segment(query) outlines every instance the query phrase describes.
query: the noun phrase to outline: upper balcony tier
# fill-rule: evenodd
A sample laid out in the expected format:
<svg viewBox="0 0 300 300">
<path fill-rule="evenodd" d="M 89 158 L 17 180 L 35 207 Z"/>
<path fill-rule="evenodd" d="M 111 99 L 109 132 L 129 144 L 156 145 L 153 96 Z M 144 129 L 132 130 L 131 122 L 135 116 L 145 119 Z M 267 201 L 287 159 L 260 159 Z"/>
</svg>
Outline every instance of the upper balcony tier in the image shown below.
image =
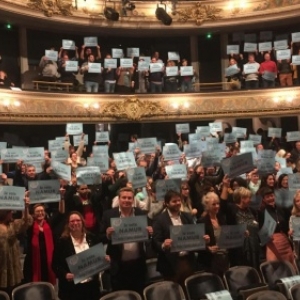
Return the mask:
<svg viewBox="0 0 300 300">
<path fill-rule="evenodd" d="M 238 0 L 182 1 L 163 1 L 162 6 L 173 19 L 171 26 L 165 26 L 155 17 L 155 11 L 160 1 L 131 1 L 135 6 L 135 10 L 122 10 L 122 1 L 82 0 L 0 0 L 0 19 L 22 26 L 41 29 L 104 34 L 115 35 L 120 34 L 120 29 L 124 29 L 123 34 L 128 36 L 138 34 L 149 35 L 166 35 L 166 29 L 168 34 L 177 35 L 186 34 L 190 35 L 208 31 L 217 32 L 228 32 L 252 29 L 262 29 L 266 25 L 290 24 L 297 22 L 299 17 L 300 0 Z M 106 7 L 111 7 L 120 13 L 119 21 L 108 21 L 102 13 L 106 2 Z"/>
<path fill-rule="evenodd" d="M 300 87 L 292 88 L 268 89 L 261 90 L 207 93 L 175 94 L 140 94 L 136 95 L 94 94 L 52 93 L 45 92 L 0 90 L 0 123 L 23 124 L 61 124 L 69 122 L 96 123 L 108 123 L 140 122 L 151 123 L 149 122 L 194 121 L 207 120 L 221 118 L 248 118 L 264 116 L 281 116 L 296 115 L 300 113 Z"/>
</svg>

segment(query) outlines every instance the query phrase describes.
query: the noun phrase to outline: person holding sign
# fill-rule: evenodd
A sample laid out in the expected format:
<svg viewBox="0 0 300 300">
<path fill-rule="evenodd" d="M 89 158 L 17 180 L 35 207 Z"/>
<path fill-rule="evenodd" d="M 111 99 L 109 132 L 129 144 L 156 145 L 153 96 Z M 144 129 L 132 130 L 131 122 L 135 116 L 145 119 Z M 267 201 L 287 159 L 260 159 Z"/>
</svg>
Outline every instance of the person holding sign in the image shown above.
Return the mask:
<svg viewBox="0 0 300 300">
<path fill-rule="evenodd" d="M 113 93 L 115 92 L 116 80 L 116 68 L 110 67 L 105 67 L 105 65 L 103 71 L 104 89 L 105 93 Z M 109 54 L 108 53 L 105 57 L 105 59 L 110 60 L 112 60 L 112 56 Z"/>
<path fill-rule="evenodd" d="M 87 45 L 82 45 L 80 55 L 80 60 L 83 62 L 87 61 L 90 55 L 94 53 L 93 52 L 91 48 L 87 47 L 85 46 Z M 100 46 L 98 45 L 96 46 L 97 52 L 95 58 L 95 60 L 100 60 L 101 58 Z"/>
<path fill-rule="evenodd" d="M 0 253 L 1 261 L 0 284 L 0 290 L 5 291 L 10 295 L 13 288 L 20 284 L 23 278 L 21 263 L 20 258 L 20 250 L 19 246 L 18 235 L 25 232 L 28 227 L 32 224 L 32 219 L 29 213 L 29 198 L 26 196 L 24 199 L 25 204 L 25 208 L 21 219 L 12 219 L 12 210 L 0 210 L 0 238 L 1 242 Z"/>
<path fill-rule="evenodd" d="M 100 299 L 99 280 L 98 274 L 94 276 L 90 277 L 75 285 L 73 280 L 75 275 L 70 272 L 66 259 L 71 256 L 87 250 L 98 243 L 98 238 L 88 232 L 85 226 L 85 222 L 83 217 L 79 212 L 73 211 L 68 216 L 65 228 L 59 240 L 54 247 L 52 266 L 54 272 L 59 280 L 59 290 L 58 295 L 60 300 L 81 300 L 83 297 L 90 300 L 96 300 Z"/>
<path fill-rule="evenodd" d="M 265 53 L 264 56 L 264 62 L 261 63 L 259 71 L 262 76 L 263 84 L 263 88 L 270 88 L 275 87 L 275 80 L 277 77 L 278 69 L 277 71 L 277 66 L 275 62 L 271 60 L 271 56 L 270 53 Z"/>
<path fill-rule="evenodd" d="M 228 253 L 226 249 L 220 249 L 217 245 L 221 232 L 221 226 L 226 224 L 226 219 L 224 215 L 220 211 L 220 202 L 219 198 L 217 194 L 213 192 L 208 192 L 203 198 L 202 202 L 205 210 L 206 214 L 197 221 L 205 224 L 205 233 L 210 237 L 210 241 L 207 247 L 206 251 L 201 251 L 198 256 L 198 261 L 205 271 L 211 272 L 216 274 L 222 277 L 225 271 L 229 268 L 229 264 Z"/>
<path fill-rule="evenodd" d="M 165 91 L 168 92 L 177 92 L 178 84 L 178 67 L 173 60 L 168 60 L 166 65 L 165 72 Z M 173 67 L 177 68 L 177 72 L 175 76 L 175 74 L 173 74 Z M 171 74 L 167 73 L 169 72 L 170 69 Z"/>
<path fill-rule="evenodd" d="M 134 68 L 133 67 L 129 68 L 124 68 L 120 66 L 116 71 L 117 78 L 116 87 L 118 93 L 123 94 L 127 94 L 131 93 L 131 91 L 134 85 L 134 80 L 133 82 L 132 77 L 134 72 Z"/>
<path fill-rule="evenodd" d="M 281 60 L 278 60 L 277 63 L 277 67 L 278 69 L 280 86 L 293 86 L 292 69 L 292 67 L 290 59 L 285 59 Z"/>
<path fill-rule="evenodd" d="M 276 260 L 280 260 L 289 261 L 294 266 L 294 256 L 292 250 L 291 245 L 288 239 L 289 224 L 285 213 L 281 208 L 277 207 L 275 203 L 275 199 L 274 190 L 269 188 L 270 187 L 266 187 L 261 189 L 260 193 L 262 197 L 262 204 L 263 208 L 259 211 L 258 218 L 260 229 L 264 223 L 265 213 L 265 209 L 272 218 L 272 219 L 276 221 L 276 227 L 271 239 L 266 245 L 266 257 L 267 261 Z"/>
<path fill-rule="evenodd" d="M 183 74 L 179 74 L 181 75 L 181 92 L 192 92 L 193 90 L 193 79 L 196 75 L 197 76 L 196 72 L 193 68 L 193 75 L 187 75 L 183 76 Z M 188 60 L 183 58 L 181 64 L 183 68 L 184 67 L 188 66 Z"/>
<path fill-rule="evenodd" d="M 81 74 L 84 74 L 84 81 L 86 92 L 91 93 L 89 92 L 97 93 L 99 89 L 99 84 L 101 81 L 101 65 L 99 61 L 100 60 L 96 60 L 94 55 L 89 53 L 87 62 L 83 63 L 80 70 Z M 96 64 L 100 66 L 100 68 L 96 70 L 95 71 L 91 69 L 93 64 Z"/>
<path fill-rule="evenodd" d="M 293 207 L 291 212 L 291 216 L 289 222 L 289 236 L 292 238 L 293 242 L 294 250 L 294 254 L 296 259 L 299 259 L 300 255 L 300 192 L 298 189 L 295 194 L 293 200 Z"/>
<path fill-rule="evenodd" d="M 34 221 L 32 226 L 27 231 L 28 246 L 23 269 L 25 282 L 37 282 L 41 281 L 45 282 L 49 282 L 54 285 L 56 284 L 56 277 L 52 269 L 52 258 L 54 246 L 54 236 L 53 231 L 61 222 L 65 212 L 64 194 L 65 190 L 61 189 L 61 200 L 59 203 L 59 213 L 47 220 L 46 217 L 45 206 L 42 204 L 35 204 L 33 207 L 33 215 Z"/>
<path fill-rule="evenodd" d="M 228 86 L 228 87 L 230 90 L 241 89 L 241 70 L 238 65 L 236 60 L 233 58 L 232 57 L 229 61 L 229 65 L 227 69 L 226 70 L 227 73 L 225 77 L 227 78 Z"/>
<path fill-rule="evenodd" d="M 72 71 L 68 71 L 66 67 L 68 62 L 69 61 L 73 61 L 76 62 L 76 61 L 72 59 L 70 60 L 69 56 L 70 55 L 67 54 L 63 55 L 58 71 L 61 75 L 60 80 L 62 81 L 60 82 L 73 83 L 74 85 L 75 81 L 75 79 L 74 72 L 75 74 L 77 73 L 79 68 L 78 67 Z M 76 49 L 76 59 L 78 59 L 78 53 Z"/>
<path fill-rule="evenodd" d="M 111 218 L 119 218 L 121 223 L 123 218 L 129 218 L 137 216 L 143 216 L 147 213 L 138 208 L 133 208 L 134 198 L 134 191 L 130 188 L 125 187 L 119 190 L 119 207 L 108 210 L 104 212 L 100 229 L 100 234 L 102 242 L 108 244 L 106 253 L 110 256 L 111 262 L 111 282 L 113 290 L 133 290 L 141 293 L 145 285 L 146 275 L 146 259 L 144 247 L 146 242 L 131 242 L 119 244 L 112 244 L 112 240 L 115 230 L 111 223 Z M 151 226 L 147 226 L 146 229 L 150 237 L 153 235 L 153 230 Z"/>
<path fill-rule="evenodd" d="M 255 89 L 259 88 L 259 72 L 260 64 L 255 61 L 255 55 L 253 54 L 248 54 L 248 61 L 244 66 L 243 73 L 245 80 L 245 88 L 248 89 Z"/>
<path fill-rule="evenodd" d="M 57 59 L 55 60 L 50 59 L 50 58 L 45 55 L 41 58 L 39 65 L 40 71 L 41 69 L 41 73 L 38 77 L 38 80 L 50 81 L 56 81 L 59 77 L 57 61 Z M 50 51 L 57 53 L 55 50 L 56 49 L 52 47 L 51 49 L 50 47 Z"/>
<path fill-rule="evenodd" d="M 194 273 L 198 269 L 194 252 L 183 251 L 179 252 L 172 252 L 172 239 L 170 239 L 170 226 L 181 226 L 187 224 L 194 224 L 194 222 L 191 214 L 181 211 L 181 198 L 180 194 L 171 190 L 166 193 L 164 200 L 166 208 L 167 209 L 154 220 L 154 231 L 153 240 L 155 249 L 158 254 L 157 269 L 164 277 L 164 279 L 176 282 L 183 286 L 186 278 Z M 206 242 L 209 242 L 209 237 L 206 235 L 202 236 Z"/>
<path fill-rule="evenodd" d="M 162 93 L 163 87 L 163 86 L 164 66 L 162 62 L 160 62 L 154 57 L 152 57 L 151 60 L 151 64 L 161 63 L 162 64 L 162 68 L 161 71 L 157 72 L 147 72 L 148 77 L 149 75 L 150 91 L 152 93 Z"/>
</svg>

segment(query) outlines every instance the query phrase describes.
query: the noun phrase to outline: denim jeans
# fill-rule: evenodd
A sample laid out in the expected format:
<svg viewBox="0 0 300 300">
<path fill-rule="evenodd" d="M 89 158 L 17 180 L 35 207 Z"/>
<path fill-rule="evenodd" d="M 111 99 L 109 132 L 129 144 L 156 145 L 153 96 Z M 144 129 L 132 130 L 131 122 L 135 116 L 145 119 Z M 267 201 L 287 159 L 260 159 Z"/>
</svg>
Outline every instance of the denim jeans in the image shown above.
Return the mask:
<svg viewBox="0 0 300 300">
<path fill-rule="evenodd" d="M 275 87 L 275 80 L 267 80 L 263 78 L 262 80 L 263 84 L 263 88 L 270 88 Z"/>
<path fill-rule="evenodd" d="M 88 81 L 85 81 L 85 84 L 86 92 L 91 93 L 91 92 L 96 93 L 98 92 L 99 84 L 100 83 Z"/>
<path fill-rule="evenodd" d="M 151 93 L 162 93 L 162 87 L 163 87 L 162 83 L 160 84 L 156 84 L 152 82 L 150 82 L 150 89 Z"/>
<path fill-rule="evenodd" d="M 259 88 L 259 81 L 257 80 L 248 80 L 250 81 L 245 81 L 245 88 L 248 89 L 255 89 Z"/>
<path fill-rule="evenodd" d="M 188 81 L 182 81 L 181 86 L 181 92 L 191 92 L 193 91 L 192 86 L 192 81 L 190 80 Z"/>
<path fill-rule="evenodd" d="M 106 93 L 114 93 L 115 91 L 115 87 L 116 83 L 115 82 L 113 83 L 107 81 L 106 80 L 104 84 L 105 92 Z"/>
</svg>

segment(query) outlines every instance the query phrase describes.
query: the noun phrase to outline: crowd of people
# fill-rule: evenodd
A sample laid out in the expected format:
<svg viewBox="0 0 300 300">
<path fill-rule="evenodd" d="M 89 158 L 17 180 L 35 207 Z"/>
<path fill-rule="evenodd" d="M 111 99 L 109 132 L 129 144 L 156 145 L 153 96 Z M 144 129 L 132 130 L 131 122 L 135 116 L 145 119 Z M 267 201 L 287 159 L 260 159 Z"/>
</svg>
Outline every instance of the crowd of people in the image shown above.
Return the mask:
<svg viewBox="0 0 300 300">
<path fill-rule="evenodd" d="M 277 191 L 289 190 L 288 173 L 281 172 L 283 161 L 296 173 L 300 173 L 300 140 L 294 143 L 291 152 L 286 151 L 275 137 L 256 145 L 255 151 L 276 150 L 276 155 L 281 158 L 281 165 L 277 162 L 269 173 L 261 172 L 259 167 L 255 167 L 246 174 L 231 178 L 224 171 L 220 164 L 204 165 L 200 156 L 186 157 L 185 150 L 188 143 L 184 136 L 178 133 L 178 148 L 184 151 L 177 159 L 166 161 L 161 148 L 158 145 L 153 153 L 143 153 L 137 146 L 137 136 L 132 134 L 130 142 L 136 146 L 127 150 L 133 152 L 137 166 L 144 168 L 148 180 L 144 187 L 134 190 L 125 169 L 117 169 L 115 159 L 107 156 L 109 168 L 101 173 L 102 184 L 78 184 L 76 174 L 92 155 L 84 152 L 84 134 L 77 149 L 71 145 L 67 136 L 63 147 L 70 155 L 64 163 L 71 166 L 72 176 L 70 181 L 62 180 L 53 170 L 51 163 L 51 153 L 46 149 L 42 173 L 37 173 L 35 167 L 19 160 L 14 168 L 11 164 L 2 163 L 3 173 L 1 177 L 3 185 L 8 185 L 8 178 L 12 178 L 14 186 L 23 186 L 27 192 L 30 181 L 56 179 L 60 181 L 60 203 L 30 204 L 30 193 L 25 193 L 25 211 L 21 213 L 8 210 L 0 210 L 0 237 L 1 241 L 0 254 L 1 260 L 0 289 L 10 292 L 16 286 L 23 282 L 32 282 L 45 281 L 55 284 L 58 278 L 58 293 L 60 300 L 81 299 L 83 294 L 88 299 L 100 299 L 99 279 L 97 275 L 84 279 L 78 284 L 74 284 L 74 275 L 70 270 L 65 258 L 84 251 L 99 243 L 107 244 L 105 259 L 110 263 L 109 273 L 112 290 L 134 290 L 141 293 L 146 284 L 146 258 L 157 258 L 157 269 L 165 280 L 170 280 L 183 285 L 185 279 L 197 271 L 208 271 L 222 276 L 230 266 L 247 265 L 258 269 L 261 262 L 265 260 L 285 260 L 294 265 L 294 260 L 299 257 L 299 242 L 293 240 L 293 219 L 300 217 L 300 191 L 294 192 L 292 201 L 285 199 L 277 202 Z M 114 228 L 111 223 L 111 218 L 124 218 L 146 214 L 148 222 L 146 229 L 149 237 L 148 241 L 117 244 L 112 243 Z M 205 250 L 173 252 L 169 226 L 182 226 L 195 223 L 204 224 L 205 228 L 203 239 L 206 245 Z M 171 179 L 166 171 L 168 165 L 184 164 L 186 168 L 186 178 L 182 179 L 178 190 L 172 189 L 166 192 L 163 201 L 157 198 L 157 181 Z M 243 247 L 226 249 L 218 246 L 223 225 L 246 224 Z M 260 244 L 259 231 L 263 226 L 267 211 L 276 224 L 274 232 L 264 247 Z M 223 157 L 229 159 L 240 154 L 240 140 L 234 143 L 225 144 Z M 24 247 L 26 255 L 22 274 L 19 251 L 19 240 Z M 222 132 L 212 135 L 219 144 L 224 144 Z"/>
</svg>

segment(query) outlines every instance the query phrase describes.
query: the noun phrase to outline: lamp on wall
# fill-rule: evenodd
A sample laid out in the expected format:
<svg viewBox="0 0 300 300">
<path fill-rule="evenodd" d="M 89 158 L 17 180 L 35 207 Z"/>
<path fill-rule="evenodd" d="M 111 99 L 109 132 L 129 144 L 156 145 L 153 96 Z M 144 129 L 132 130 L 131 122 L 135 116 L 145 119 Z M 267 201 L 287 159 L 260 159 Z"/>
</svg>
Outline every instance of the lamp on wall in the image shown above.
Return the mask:
<svg viewBox="0 0 300 300">
<path fill-rule="evenodd" d="M 166 11 L 166 4 L 162 4 L 162 2 L 160 5 L 164 5 L 164 8 L 160 7 L 159 4 L 157 6 L 155 13 L 157 19 L 161 21 L 164 25 L 171 25 L 172 21 L 172 19 L 168 13 Z"/>
</svg>

